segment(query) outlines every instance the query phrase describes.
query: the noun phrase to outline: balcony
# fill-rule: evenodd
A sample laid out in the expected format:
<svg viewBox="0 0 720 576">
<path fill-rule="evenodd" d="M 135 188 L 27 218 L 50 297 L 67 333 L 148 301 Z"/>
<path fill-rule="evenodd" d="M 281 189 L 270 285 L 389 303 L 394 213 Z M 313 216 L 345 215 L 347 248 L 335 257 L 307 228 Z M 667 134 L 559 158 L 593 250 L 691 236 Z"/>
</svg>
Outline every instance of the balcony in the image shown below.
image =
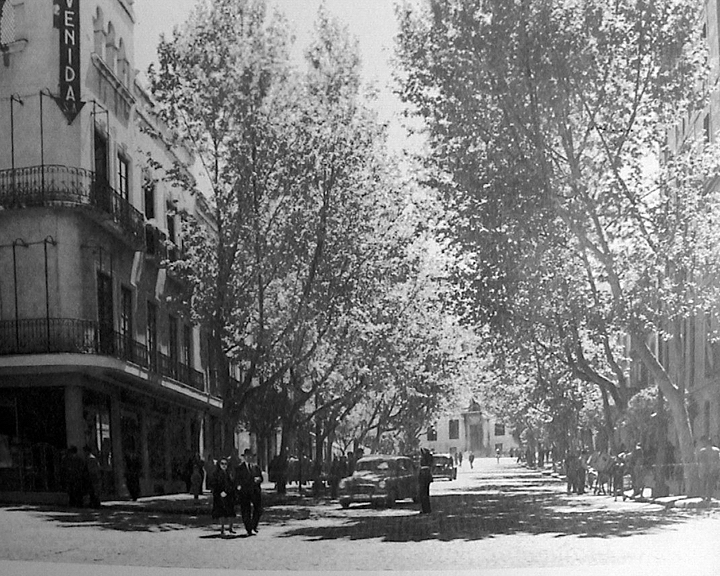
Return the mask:
<svg viewBox="0 0 720 576">
<path fill-rule="evenodd" d="M 202 392 L 206 390 L 203 373 L 158 352 L 149 355 L 147 346 L 94 321 L 73 319 L 42 318 L 16 321 L 0 321 L 0 356 L 30 354 L 67 353 L 88 354 L 111 357 L 135 364 L 166 377 L 171 378 Z"/>
<path fill-rule="evenodd" d="M 147 257 L 155 259 L 159 262 L 163 260 L 167 259 L 167 237 L 163 232 L 153 225 L 148 222 L 145 226 L 145 252 Z"/>
<path fill-rule="evenodd" d="M 95 219 L 103 225 L 120 234 L 129 241 L 132 246 L 138 248 L 144 246 L 145 241 L 144 224 L 144 216 L 125 199 L 106 183 L 96 181 L 94 172 L 78 168 L 56 165 L 46 165 L 0 170 L 0 206 L 6 209 L 13 209 L 31 207 L 90 207 Z"/>
</svg>

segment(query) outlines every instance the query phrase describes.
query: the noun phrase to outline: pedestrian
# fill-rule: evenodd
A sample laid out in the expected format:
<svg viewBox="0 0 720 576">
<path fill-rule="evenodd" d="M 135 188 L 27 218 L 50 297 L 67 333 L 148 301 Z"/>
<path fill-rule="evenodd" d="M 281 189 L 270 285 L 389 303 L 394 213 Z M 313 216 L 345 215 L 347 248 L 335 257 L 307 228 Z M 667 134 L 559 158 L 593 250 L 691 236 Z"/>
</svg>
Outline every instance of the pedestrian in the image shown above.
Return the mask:
<svg viewBox="0 0 720 576">
<path fill-rule="evenodd" d="M 261 484 L 263 480 L 263 475 L 258 465 L 254 462 L 254 458 L 249 448 L 243 452 L 243 461 L 238 468 L 236 482 L 242 519 L 248 536 L 258 533 L 258 526 L 262 511 L 262 497 Z"/>
<path fill-rule="evenodd" d="M 588 465 L 589 453 L 587 449 L 583 449 L 579 458 L 578 464 L 577 475 L 577 494 L 584 494 L 586 490 L 586 486 L 588 471 Z"/>
<path fill-rule="evenodd" d="M 338 495 L 338 491 L 341 474 L 341 467 L 340 460 L 336 455 L 332 461 L 330 469 L 330 478 L 331 498 L 336 499 Z"/>
<path fill-rule="evenodd" d="M 195 500 L 199 499 L 199 495 L 201 494 L 202 490 L 203 477 L 202 472 L 202 466 L 198 463 L 194 463 L 192 472 L 191 477 L 191 492 Z"/>
<path fill-rule="evenodd" d="M 499 465 L 500 461 L 501 452 L 499 447 L 496 447 L 495 453 L 496 457 L 496 460 Z"/>
<path fill-rule="evenodd" d="M 213 474 L 212 481 L 212 492 L 213 496 L 212 513 L 212 518 L 220 521 L 221 530 L 220 533 L 222 537 L 225 533 L 225 521 L 227 520 L 229 533 L 234 534 L 233 523 L 236 516 L 235 509 L 235 488 L 234 481 L 228 467 L 228 459 L 224 458 L 219 461 L 217 467 Z"/>
<path fill-rule="evenodd" d="M 565 469 L 567 489 L 567 495 L 577 491 L 577 480 L 579 464 L 577 455 L 574 450 L 570 449 L 567 452 L 565 460 Z"/>
<path fill-rule="evenodd" d="M 458 454 L 459 463 L 459 467 L 462 468 L 463 458 L 463 453 L 461 450 Z"/>
<path fill-rule="evenodd" d="M 431 506 L 429 490 L 432 479 L 432 470 L 433 458 L 431 452 L 426 448 L 421 449 L 420 464 L 420 468 L 418 478 L 418 495 L 421 506 L 421 514 L 431 513 Z"/>
<path fill-rule="evenodd" d="M 712 499 L 720 473 L 720 449 L 712 444 L 707 436 L 700 437 L 700 447 L 697 455 L 698 467 L 698 471 L 700 479 L 701 495 L 704 501 L 708 502 Z"/>
<path fill-rule="evenodd" d="M 140 481 L 142 466 L 140 459 L 137 453 L 133 451 L 126 453 L 125 460 L 125 474 L 127 489 L 132 500 L 135 501 L 139 498 L 141 492 L 140 485 Z"/>
<path fill-rule="evenodd" d="M 631 452 L 629 462 L 632 486 L 632 497 L 642 497 L 644 490 L 644 479 L 645 471 L 644 452 L 641 444 L 637 443 L 634 450 Z"/>
<path fill-rule="evenodd" d="M 85 456 L 85 467 L 87 471 L 87 489 L 89 493 L 89 505 L 94 508 L 101 508 L 101 500 L 100 496 L 102 488 L 102 474 L 99 461 L 87 444 L 83 449 Z"/>
<path fill-rule="evenodd" d="M 71 445 L 68 449 L 62 464 L 62 474 L 64 483 L 68 496 L 68 502 L 70 507 L 83 507 L 84 491 L 84 484 L 86 477 L 86 469 L 85 462 L 78 452 L 77 446 Z"/>
<path fill-rule="evenodd" d="M 475 459 L 475 456 L 473 452 L 471 451 L 469 454 L 468 458 L 470 465 L 471 469 L 473 468 L 473 464 Z"/>
</svg>

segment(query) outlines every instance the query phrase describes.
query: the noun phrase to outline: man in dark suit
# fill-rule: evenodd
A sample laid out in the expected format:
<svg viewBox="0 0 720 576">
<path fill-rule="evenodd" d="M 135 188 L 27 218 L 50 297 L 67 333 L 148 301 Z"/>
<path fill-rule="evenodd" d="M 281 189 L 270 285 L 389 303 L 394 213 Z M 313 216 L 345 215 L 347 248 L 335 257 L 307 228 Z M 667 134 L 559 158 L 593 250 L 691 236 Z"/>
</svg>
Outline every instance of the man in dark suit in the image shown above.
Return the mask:
<svg viewBox="0 0 720 576">
<path fill-rule="evenodd" d="M 243 456 L 243 461 L 237 469 L 238 494 L 242 519 L 248 535 L 252 535 L 258 532 L 258 525 L 262 510 L 262 501 L 261 484 L 263 480 L 263 476 L 259 467 L 254 461 L 252 453 L 250 449 L 245 449 Z"/>
</svg>

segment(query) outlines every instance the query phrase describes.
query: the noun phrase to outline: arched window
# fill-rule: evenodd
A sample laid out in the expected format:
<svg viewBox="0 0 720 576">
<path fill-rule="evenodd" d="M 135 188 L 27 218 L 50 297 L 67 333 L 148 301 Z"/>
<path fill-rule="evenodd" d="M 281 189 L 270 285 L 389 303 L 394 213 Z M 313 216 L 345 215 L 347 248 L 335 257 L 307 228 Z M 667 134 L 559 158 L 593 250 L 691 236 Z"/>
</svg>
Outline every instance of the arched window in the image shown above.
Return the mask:
<svg viewBox="0 0 720 576">
<path fill-rule="evenodd" d="M 0 47 L 4 47 L 16 40 L 15 17 L 14 7 L 9 0 L 0 0 Z"/>
</svg>

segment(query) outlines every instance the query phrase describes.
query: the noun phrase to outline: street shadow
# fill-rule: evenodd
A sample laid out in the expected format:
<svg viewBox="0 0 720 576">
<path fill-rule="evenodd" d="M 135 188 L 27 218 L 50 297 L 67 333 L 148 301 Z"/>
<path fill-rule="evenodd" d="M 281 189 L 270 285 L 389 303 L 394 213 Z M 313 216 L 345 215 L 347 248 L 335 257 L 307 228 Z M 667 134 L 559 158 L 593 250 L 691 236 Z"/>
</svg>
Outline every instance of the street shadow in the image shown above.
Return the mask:
<svg viewBox="0 0 720 576">
<path fill-rule="evenodd" d="M 97 509 L 83 508 L 79 509 L 44 505 L 23 505 L 3 508 L 11 512 L 15 511 L 33 514 L 38 517 L 65 527 L 82 526 L 86 527 L 93 526 L 102 529 L 130 532 L 161 532 L 186 529 L 190 527 L 201 527 L 206 526 L 210 529 L 217 530 L 217 525 L 213 525 L 209 515 L 206 517 L 156 513 L 142 510 L 121 510 L 110 508 L 102 508 Z"/>
<path fill-rule="evenodd" d="M 68 527 L 79 526 L 93 526 L 99 529 L 126 532 L 163 532 L 193 528 L 204 528 L 210 533 L 200 538 L 220 538 L 218 521 L 211 519 L 211 504 L 204 508 L 194 508 L 186 512 L 179 510 L 162 511 L 131 504 L 125 507 L 107 506 L 98 509 L 88 508 L 72 508 L 60 505 L 32 504 L 14 505 L 0 504 L 0 508 L 13 512 L 30 513 L 49 522 Z M 314 517 L 319 502 L 310 500 L 305 502 L 298 500 L 295 504 L 272 505 L 264 508 L 262 522 L 280 526 L 291 525 L 292 521 L 305 520 Z M 236 521 L 243 531 L 239 534 L 226 534 L 225 538 L 243 538 L 248 537 L 243 528 L 238 509 Z"/>
<path fill-rule="evenodd" d="M 432 514 L 419 514 L 419 505 L 408 501 L 400 502 L 390 509 L 374 508 L 368 505 L 354 505 L 345 510 L 335 503 L 303 500 L 268 506 L 263 511 L 262 524 L 279 528 L 278 537 L 300 537 L 310 540 L 347 540 L 380 539 L 392 542 L 421 541 L 480 540 L 502 535 L 524 534 L 549 534 L 559 538 L 570 536 L 609 539 L 626 537 L 654 531 L 686 520 L 690 515 L 686 510 L 643 505 L 633 502 L 613 502 L 613 497 L 565 495 L 564 485 L 536 476 L 485 477 L 473 488 L 443 482 L 441 493 L 432 495 Z M 219 535 L 219 524 L 210 517 L 210 507 L 194 509 L 189 513 L 155 511 L 150 508 L 108 506 L 98 509 L 78 509 L 47 505 L 4 505 L 5 510 L 28 513 L 65 527 L 81 526 L 123 532 L 165 532 L 195 528 L 201 530 L 201 539 L 244 538 L 247 534 Z"/>
<path fill-rule="evenodd" d="M 408 504 L 397 505 L 392 510 L 378 511 L 366 506 L 344 510 L 345 516 L 334 523 L 293 528 L 283 533 L 284 537 L 304 537 L 311 540 L 348 540 L 381 539 L 389 542 L 470 540 L 480 540 L 501 535 L 526 534 L 549 534 L 560 538 L 569 536 L 609 539 L 627 537 L 650 532 L 686 520 L 687 514 L 654 506 L 649 507 L 638 504 L 630 506 L 605 506 L 614 499 L 606 496 L 572 496 L 538 483 L 535 487 L 527 483 L 512 489 L 486 486 L 481 490 L 432 496 L 432 514 L 419 514 L 418 505 Z"/>
</svg>

